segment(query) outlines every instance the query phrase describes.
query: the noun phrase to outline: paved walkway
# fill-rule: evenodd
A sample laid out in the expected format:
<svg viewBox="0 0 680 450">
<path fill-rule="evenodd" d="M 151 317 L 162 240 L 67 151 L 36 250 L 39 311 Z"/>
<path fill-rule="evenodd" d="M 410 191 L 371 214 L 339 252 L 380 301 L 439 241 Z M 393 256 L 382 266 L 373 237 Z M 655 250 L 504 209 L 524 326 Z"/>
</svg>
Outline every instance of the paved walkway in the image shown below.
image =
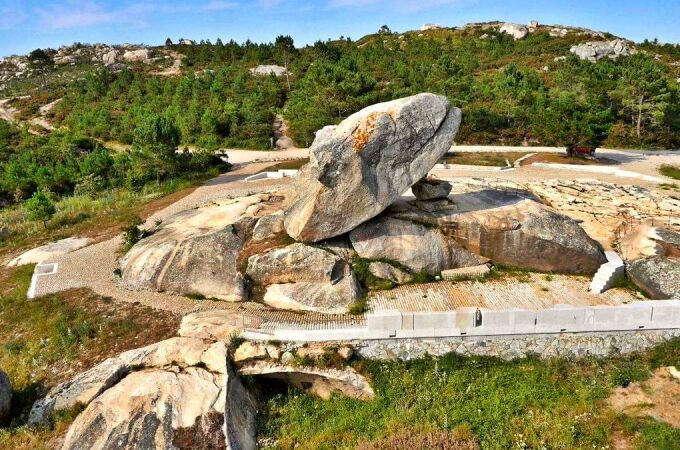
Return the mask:
<svg viewBox="0 0 680 450">
<path fill-rule="evenodd" d="M 589 278 L 558 275 L 547 276 L 540 274 L 531 274 L 523 281 L 513 278 L 483 282 L 476 281 L 446 282 L 402 286 L 388 291 L 379 291 L 370 295 L 369 311 L 396 310 L 404 312 L 433 311 L 446 311 L 464 307 L 477 307 L 498 310 L 517 308 L 536 310 L 549 308 L 559 304 L 567 304 L 576 306 L 617 305 L 631 302 L 637 299 L 629 291 L 621 289 L 612 289 L 601 295 L 595 295 L 587 292 L 590 282 Z"/>
</svg>

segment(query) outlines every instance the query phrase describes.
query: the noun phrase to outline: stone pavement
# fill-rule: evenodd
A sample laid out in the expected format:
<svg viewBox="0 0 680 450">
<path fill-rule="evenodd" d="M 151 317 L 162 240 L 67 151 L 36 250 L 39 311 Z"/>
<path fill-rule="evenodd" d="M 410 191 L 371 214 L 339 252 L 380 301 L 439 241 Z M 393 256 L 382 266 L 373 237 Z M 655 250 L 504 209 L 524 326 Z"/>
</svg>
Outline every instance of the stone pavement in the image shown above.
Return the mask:
<svg viewBox="0 0 680 450">
<path fill-rule="evenodd" d="M 401 286 L 388 291 L 378 291 L 371 294 L 368 305 L 371 312 L 397 309 L 403 312 L 431 311 L 436 312 L 453 310 L 465 307 L 476 307 L 497 310 L 517 308 L 538 310 L 552 307 L 559 304 L 567 304 L 575 306 L 617 305 L 632 302 L 637 298 L 625 289 L 612 289 L 601 295 L 593 295 L 587 291 L 590 281 L 588 277 L 581 277 L 558 275 L 529 274 L 525 279 L 519 280 L 513 277 L 500 280 L 481 281 L 442 282 Z"/>
</svg>

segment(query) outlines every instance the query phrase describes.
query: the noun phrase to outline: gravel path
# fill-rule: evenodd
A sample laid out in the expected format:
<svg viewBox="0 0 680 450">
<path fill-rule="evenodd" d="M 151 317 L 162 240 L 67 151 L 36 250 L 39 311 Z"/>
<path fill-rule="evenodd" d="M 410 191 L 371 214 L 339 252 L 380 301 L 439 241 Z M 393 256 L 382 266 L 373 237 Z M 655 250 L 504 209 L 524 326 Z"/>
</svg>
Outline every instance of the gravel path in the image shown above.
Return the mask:
<svg viewBox="0 0 680 450">
<path fill-rule="evenodd" d="M 40 277 L 35 292 L 39 296 L 74 288 L 90 288 L 97 294 L 128 302 L 136 302 L 153 308 L 171 311 L 180 314 L 185 314 L 193 311 L 209 309 L 232 309 L 246 312 L 260 306 L 251 304 L 239 305 L 207 300 L 195 300 L 172 294 L 147 291 L 139 292 L 132 291 L 119 287 L 115 282 L 114 271 L 117 267 L 118 252 L 122 244 L 122 236 L 86 247 L 43 263 L 58 263 L 58 273 Z M 265 169 L 271 162 L 250 165 L 216 177 L 177 202 L 151 216 L 146 222 L 146 226 L 151 226 L 159 219 L 164 219 L 178 212 L 197 207 L 215 200 L 246 195 L 253 193 L 284 188 L 289 180 L 264 180 L 256 182 L 241 181 L 247 176 Z"/>
</svg>

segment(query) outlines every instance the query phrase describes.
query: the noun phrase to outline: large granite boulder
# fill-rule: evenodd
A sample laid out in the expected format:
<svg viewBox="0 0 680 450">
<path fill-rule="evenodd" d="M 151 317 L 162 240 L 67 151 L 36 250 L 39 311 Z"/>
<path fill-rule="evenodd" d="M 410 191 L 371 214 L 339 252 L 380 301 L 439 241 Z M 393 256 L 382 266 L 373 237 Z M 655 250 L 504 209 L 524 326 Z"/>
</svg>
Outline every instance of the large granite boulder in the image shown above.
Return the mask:
<svg viewBox="0 0 680 450">
<path fill-rule="evenodd" d="M 259 194 L 221 202 L 182 212 L 166 220 L 154 234 L 140 241 L 127 253 L 120 263 L 123 285 L 131 289 L 147 289 L 185 294 L 199 294 L 209 298 L 215 298 L 233 302 L 247 299 L 244 279 L 238 268 L 239 255 L 256 221 L 255 215 L 269 199 L 269 194 Z"/>
<path fill-rule="evenodd" d="M 47 396 L 34 404 L 29 417 L 29 424 L 47 424 L 53 412 L 71 409 L 79 405 L 85 408 L 72 424 L 66 436 L 62 449 L 101 448 L 231 448 L 256 449 L 255 400 L 245 388 L 231 366 L 225 342 L 193 337 L 175 337 L 149 346 L 128 351 L 107 360 L 51 390 Z"/>
<path fill-rule="evenodd" d="M 354 303 L 361 295 L 361 288 L 346 260 L 328 250 L 299 243 L 282 248 L 272 249 L 262 254 L 251 256 L 248 261 L 247 275 L 258 285 L 266 286 L 266 292 L 263 299 L 266 304 L 282 309 L 315 311 L 329 313 L 341 313 L 346 312 L 350 304 Z"/>
<path fill-rule="evenodd" d="M 454 241 L 448 238 L 438 229 L 409 221 L 386 216 L 371 220 L 361 225 L 350 233 L 350 239 L 354 248 L 362 258 L 377 260 L 386 259 L 398 262 L 416 272 L 424 271 L 430 274 L 437 274 L 446 269 L 478 265 L 487 261 L 464 249 Z"/>
<path fill-rule="evenodd" d="M 12 390 L 9 378 L 6 373 L 0 370 L 0 423 L 4 422 L 9 416 L 11 411 Z"/>
<path fill-rule="evenodd" d="M 148 369 L 134 372 L 95 399 L 76 419 L 69 429 L 62 449 L 103 448 L 226 448 L 257 449 L 256 440 L 255 417 L 256 411 L 255 402 L 232 370 L 223 374 L 211 372 L 199 367 L 184 368 L 171 367 L 163 369 Z"/>
<path fill-rule="evenodd" d="M 29 424 L 47 424 L 53 412 L 71 409 L 79 404 L 88 405 L 96 398 L 131 372 L 143 368 L 166 367 L 172 365 L 183 368 L 199 365 L 213 372 L 222 373 L 226 370 L 227 349 L 224 342 L 211 342 L 198 338 L 176 337 L 140 348 L 127 351 L 106 360 L 94 367 L 51 389 L 47 396 L 36 401 L 29 414 Z"/>
<path fill-rule="evenodd" d="M 597 242 L 588 236 L 576 221 L 532 200 L 523 200 L 514 205 L 468 212 L 449 216 L 442 222 L 449 235 L 470 252 L 486 257 L 498 264 L 545 272 L 584 274 L 594 274 L 606 260 L 603 250 Z"/>
<path fill-rule="evenodd" d="M 285 227 L 288 234 L 297 241 L 316 242 L 343 234 L 379 214 L 416 182 L 422 178 L 449 149 L 460 124 L 461 110 L 451 107 L 446 97 L 429 94 L 420 94 L 414 96 L 372 106 L 352 115 L 336 126 L 328 126 L 319 131 L 310 150 L 310 162 L 300 172 L 286 207 Z"/>
<path fill-rule="evenodd" d="M 508 34 L 508 35 L 512 36 L 514 40 L 520 40 L 525 38 L 529 32 L 528 28 L 525 25 L 513 23 L 508 23 L 503 24 L 499 29 L 499 32 Z"/>
<path fill-rule="evenodd" d="M 398 202 L 385 212 L 388 216 L 427 224 L 430 229 L 436 228 L 471 253 L 490 259 L 494 263 L 531 270 L 562 273 L 594 273 L 606 260 L 603 251 L 597 242 L 590 238 L 577 222 L 535 200 L 530 194 L 488 190 L 450 195 L 451 203 L 437 202 Z"/>
</svg>

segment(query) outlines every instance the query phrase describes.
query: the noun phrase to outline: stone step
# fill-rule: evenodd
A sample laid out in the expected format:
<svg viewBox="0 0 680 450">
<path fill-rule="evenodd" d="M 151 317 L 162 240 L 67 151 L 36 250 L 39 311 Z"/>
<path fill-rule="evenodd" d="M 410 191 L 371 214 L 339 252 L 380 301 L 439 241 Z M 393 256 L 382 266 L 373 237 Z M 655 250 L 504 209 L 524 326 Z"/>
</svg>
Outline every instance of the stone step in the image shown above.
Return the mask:
<svg viewBox="0 0 680 450">
<path fill-rule="evenodd" d="M 617 253 L 612 251 L 605 252 L 608 262 L 602 265 L 594 276 L 589 289 L 593 293 L 600 294 L 611 288 L 618 277 L 623 276 L 625 270 L 623 261 Z"/>
<path fill-rule="evenodd" d="M 460 268 L 442 271 L 442 279 L 446 281 L 453 281 L 466 280 L 478 278 L 486 276 L 490 273 L 490 269 L 488 265 L 485 264 L 477 266 Z"/>
</svg>

